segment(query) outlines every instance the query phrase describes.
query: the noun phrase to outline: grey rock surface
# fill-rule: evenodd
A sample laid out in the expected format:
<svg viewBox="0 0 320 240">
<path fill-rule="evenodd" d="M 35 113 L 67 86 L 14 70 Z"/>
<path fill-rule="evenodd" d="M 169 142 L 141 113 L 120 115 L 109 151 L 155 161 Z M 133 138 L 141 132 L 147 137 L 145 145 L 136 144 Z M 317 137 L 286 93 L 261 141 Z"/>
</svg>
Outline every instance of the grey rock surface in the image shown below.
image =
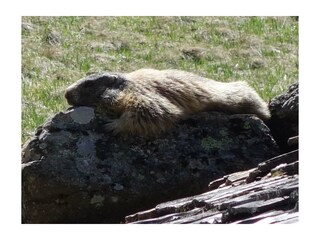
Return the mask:
<svg viewBox="0 0 320 240">
<path fill-rule="evenodd" d="M 108 121 L 108 117 L 101 114 L 94 109 L 86 107 L 78 107 L 59 113 L 47 121 L 24 146 L 22 152 L 22 223 L 118 223 L 124 221 L 125 216 L 151 207 L 158 203 L 192 195 L 200 193 L 207 189 L 208 182 L 234 172 L 250 169 L 259 163 L 278 154 L 278 148 L 268 129 L 261 120 L 251 115 L 227 115 L 214 112 L 206 112 L 195 115 L 181 122 L 172 130 L 156 139 L 146 139 L 136 136 L 127 137 L 111 135 L 102 131 L 104 123 Z"/>
</svg>

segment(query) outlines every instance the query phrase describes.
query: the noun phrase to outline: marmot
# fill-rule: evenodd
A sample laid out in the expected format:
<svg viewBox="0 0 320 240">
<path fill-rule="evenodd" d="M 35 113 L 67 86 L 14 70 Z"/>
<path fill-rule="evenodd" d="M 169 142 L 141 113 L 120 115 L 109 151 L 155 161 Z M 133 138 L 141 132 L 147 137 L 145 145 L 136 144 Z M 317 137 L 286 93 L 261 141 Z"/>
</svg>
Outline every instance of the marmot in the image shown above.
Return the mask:
<svg viewBox="0 0 320 240">
<path fill-rule="evenodd" d="M 199 112 L 212 110 L 232 113 L 255 114 L 263 120 L 267 120 L 270 116 L 268 106 L 251 87 L 248 86 L 246 82 L 241 81 L 226 83 L 219 82 L 196 75 L 188 72 L 177 70 L 165 70 L 141 69 L 133 72 L 121 74 L 117 73 L 107 73 L 92 75 L 79 80 L 67 88 L 65 97 L 70 105 L 77 106 L 89 106 L 98 107 L 107 111 L 115 113 L 118 117 L 105 125 L 107 131 L 111 131 L 115 134 L 121 133 L 148 136 L 156 136 L 172 127 L 176 122 L 192 114 Z"/>
</svg>

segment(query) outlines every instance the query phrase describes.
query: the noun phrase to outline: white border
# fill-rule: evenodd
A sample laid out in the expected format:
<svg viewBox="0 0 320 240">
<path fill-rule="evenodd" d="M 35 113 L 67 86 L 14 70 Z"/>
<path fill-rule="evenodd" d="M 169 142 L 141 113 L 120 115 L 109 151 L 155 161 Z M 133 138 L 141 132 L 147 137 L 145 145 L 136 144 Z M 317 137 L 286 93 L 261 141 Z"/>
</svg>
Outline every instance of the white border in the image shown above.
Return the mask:
<svg viewBox="0 0 320 240">
<path fill-rule="evenodd" d="M 319 120 L 317 112 L 319 108 L 319 72 L 319 25 L 317 1 L 281 1 L 277 0 L 255 1 L 224 0 L 220 1 L 175 1 L 171 0 L 153 1 L 130 0 L 124 1 L 68 1 L 64 0 L 46 1 L 11 1 L 1 6 L 1 45 L 1 67 L 2 71 L 1 104 L 1 127 L 2 133 L 1 144 L 4 154 L 1 159 L 1 205 L 0 217 L 1 235 L 13 238 L 19 237 L 25 239 L 66 239 L 75 238 L 79 239 L 108 238 L 114 237 L 120 239 L 124 237 L 132 239 L 177 238 L 181 239 L 218 238 L 252 239 L 275 238 L 297 239 L 310 236 L 317 231 L 319 190 L 318 186 L 319 164 L 320 159 L 317 153 L 319 142 Z M 265 15 L 270 16 L 299 15 L 300 35 L 300 168 L 300 224 L 290 225 L 264 226 L 247 225 L 243 226 L 218 225 L 210 226 L 196 225 L 162 226 L 156 225 L 148 226 L 118 225 L 21 225 L 21 196 L 20 147 L 21 135 L 20 128 L 21 124 L 20 55 L 21 41 L 20 31 L 21 17 L 27 15 L 50 15 L 54 16 L 65 15 L 81 15 L 85 16 L 96 15 L 104 16 L 133 15 L 173 15 L 214 16 Z"/>
</svg>

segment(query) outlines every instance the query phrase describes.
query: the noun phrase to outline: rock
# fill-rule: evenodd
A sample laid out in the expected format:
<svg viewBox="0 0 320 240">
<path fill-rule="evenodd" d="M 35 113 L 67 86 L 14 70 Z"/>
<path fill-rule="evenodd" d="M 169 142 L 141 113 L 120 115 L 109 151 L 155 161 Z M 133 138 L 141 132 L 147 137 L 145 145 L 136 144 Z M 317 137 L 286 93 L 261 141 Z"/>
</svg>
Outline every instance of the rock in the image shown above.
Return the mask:
<svg viewBox="0 0 320 240">
<path fill-rule="evenodd" d="M 104 52 L 109 52 L 110 50 L 117 51 L 129 50 L 130 49 L 130 45 L 129 42 L 121 41 L 114 41 L 110 42 L 91 42 L 90 45 L 91 48 L 94 49 Z"/>
<path fill-rule="evenodd" d="M 176 128 L 156 139 L 146 139 L 137 136 L 133 137 L 113 136 L 102 131 L 103 125 L 110 117 L 100 113 L 95 109 L 87 107 L 78 107 L 59 113 L 39 127 L 35 134 L 24 146 L 22 152 L 22 223 L 118 223 L 124 220 L 124 216 L 149 208 L 161 202 L 192 195 L 202 192 L 207 188 L 208 182 L 236 171 L 241 171 L 252 168 L 262 161 L 278 154 L 278 148 L 268 129 L 261 120 L 252 115 L 227 115 L 214 112 L 206 112 L 195 115 L 177 124 Z"/>
<path fill-rule="evenodd" d="M 259 58 L 256 58 L 252 59 L 250 64 L 250 68 L 253 69 L 263 68 L 265 65 L 265 63 L 263 59 Z"/>
<path fill-rule="evenodd" d="M 288 92 L 276 97 L 269 102 L 269 107 L 271 114 L 271 119 L 268 125 L 274 138 L 278 144 L 282 152 L 286 152 L 291 151 L 297 148 L 296 146 L 288 146 L 288 139 L 298 135 L 298 116 L 299 102 L 298 97 L 299 99 L 298 82 L 289 87 Z"/>
<path fill-rule="evenodd" d="M 61 35 L 57 32 L 49 30 L 48 31 L 45 36 L 45 40 L 48 44 L 52 45 L 56 45 L 61 43 Z"/>
<path fill-rule="evenodd" d="M 34 28 L 33 24 L 25 22 L 22 22 L 21 24 L 21 28 L 22 30 L 27 32 L 31 32 Z"/>
<path fill-rule="evenodd" d="M 204 56 L 205 54 L 205 50 L 204 48 L 192 47 L 187 47 L 183 49 L 182 50 L 183 58 L 186 59 L 191 59 L 197 61 L 201 60 Z"/>
</svg>

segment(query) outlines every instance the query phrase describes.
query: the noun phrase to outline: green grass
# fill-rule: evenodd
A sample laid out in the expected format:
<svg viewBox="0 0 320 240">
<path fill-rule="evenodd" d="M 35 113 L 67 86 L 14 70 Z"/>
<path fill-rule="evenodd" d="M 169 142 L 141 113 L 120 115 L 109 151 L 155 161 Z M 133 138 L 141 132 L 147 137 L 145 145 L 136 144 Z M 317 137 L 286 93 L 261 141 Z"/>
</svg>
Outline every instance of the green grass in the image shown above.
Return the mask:
<svg viewBox="0 0 320 240">
<path fill-rule="evenodd" d="M 258 91 L 261 96 L 267 101 L 286 90 L 290 84 L 298 80 L 298 22 L 293 17 L 22 17 L 22 143 L 28 138 L 38 126 L 44 123 L 45 119 L 68 107 L 63 97 L 64 89 L 71 83 L 91 72 L 110 71 L 128 72 L 141 68 L 147 68 L 166 69 L 171 68 L 180 69 L 192 72 L 220 81 L 226 81 L 245 80 Z"/>
</svg>

